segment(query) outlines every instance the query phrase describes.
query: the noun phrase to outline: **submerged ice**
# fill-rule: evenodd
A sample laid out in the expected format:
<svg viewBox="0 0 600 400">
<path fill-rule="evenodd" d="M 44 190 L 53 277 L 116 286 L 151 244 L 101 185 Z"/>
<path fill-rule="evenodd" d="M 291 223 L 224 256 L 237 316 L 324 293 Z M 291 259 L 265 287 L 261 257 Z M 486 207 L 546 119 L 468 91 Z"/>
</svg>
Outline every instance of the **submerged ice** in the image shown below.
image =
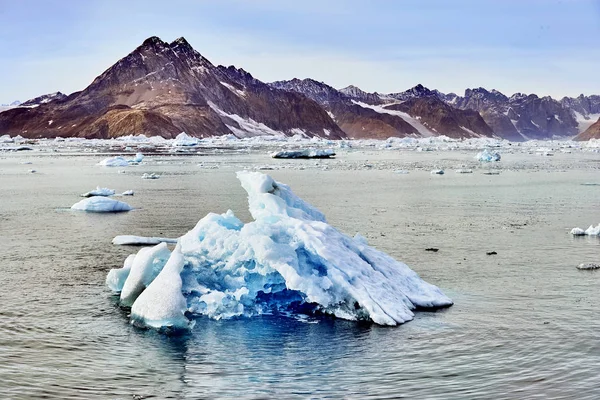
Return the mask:
<svg viewBox="0 0 600 400">
<path fill-rule="evenodd" d="M 326 223 L 325 215 L 295 195 L 288 186 L 258 172 L 238 172 L 237 177 L 248 194 L 249 208 L 254 221 L 244 224 L 230 210 L 223 214 L 210 213 L 199 221 L 193 229 L 179 239 L 176 249 L 171 253 L 165 243 L 141 249 L 136 255 L 128 257 L 123 268 L 111 270 L 107 278 L 109 289 L 121 294 L 121 305 L 130 306 L 132 322 L 156 328 L 186 328 L 192 324 L 188 318 L 203 315 L 216 319 L 272 313 L 322 313 L 349 320 L 369 320 L 382 325 L 394 325 L 411 320 L 416 307 L 431 308 L 449 306 L 453 302 L 435 286 L 424 281 L 406 265 L 369 246 L 364 238 L 346 236 Z"/>
</svg>

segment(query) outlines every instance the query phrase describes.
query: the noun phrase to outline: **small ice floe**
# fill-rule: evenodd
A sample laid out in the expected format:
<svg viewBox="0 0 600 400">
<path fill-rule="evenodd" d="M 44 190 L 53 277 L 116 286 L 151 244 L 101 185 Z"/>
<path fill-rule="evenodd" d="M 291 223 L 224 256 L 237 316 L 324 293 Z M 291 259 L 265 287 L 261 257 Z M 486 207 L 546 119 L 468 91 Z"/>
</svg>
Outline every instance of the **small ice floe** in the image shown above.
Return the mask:
<svg viewBox="0 0 600 400">
<path fill-rule="evenodd" d="M 159 179 L 160 177 L 160 175 L 153 173 L 145 173 L 142 175 L 142 179 L 150 179 L 148 180 Z"/>
<path fill-rule="evenodd" d="M 104 196 L 106 197 L 115 195 L 115 190 L 107 188 L 102 188 L 98 186 L 97 188 L 93 190 L 82 194 L 79 196 L 84 197 Z"/>
<path fill-rule="evenodd" d="M 330 158 L 336 155 L 333 149 L 305 149 L 303 150 L 284 150 L 272 153 L 271 156 L 273 158 L 289 158 L 296 159 L 325 158 Z"/>
<path fill-rule="evenodd" d="M 401 174 L 401 175 L 405 174 L 409 174 L 411 172 L 407 170 L 395 170 L 394 173 L 397 174 Z"/>
<path fill-rule="evenodd" d="M 481 162 L 496 162 L 501 160 L 501 156 L 499 152 L 491 150 L 485 149 L 484 150 L 476 155 L 476 159 Z"/>
<path fill-rule="evenodd" d="M 30 161 L 23 161 L 19 163 L 25 165 L 29 165 L 34 164 Z"/>
<path fill-rule="evenodd" d="M 112 239 L 112 244 L 117 245 L 156 245 L 160 243 L 168 243 L 173 244 L 177 243 L 177 238 L 151 237 L 147 237 L 131 235 L 119 235 Z"/>
<path fill-rule="evenodd" d="M 115 200 L 107 197 L 99 196 L 93 196 L 80 201 L 72 206 L 71 209 L 74 210 L 103 213 L 104 212 L 123 212 L 132 210 L 132 207 L 126 203 Z"/>
<path fill-rule="evenodd" d="M 586 182 L 587 183 L 583 183 L 580 185 L 587 186 L 600 186 L 600 183 Z"/>
<path fill-rule="evenodd" d="M 593 270 L 600 269 L 600 264 L 596 263 L 582 263 L 577 266 L 577 269 L 584 270 Z"/>
<path fill-rule="evenodd" d="M 132 190 L 129 190 L 125 191 L 120 195 L 125 196 L 132 196 L 134 195 L 134 191 Z"/>
<path fill-rule="evenodd" d="M 108 158 L 107 158 L 99 162 L 97 165 L 107 167 L 124 167 L 129 166 L 129 161 L 123 157 L 119 156 Z"/>
<path fill-rule="evenodd" d="M 254 167 L 254 169 L 259 170 L 275 170 L 276 168 L 276 167 L 269 165 L 260 165 L 262 166 L 258 166 Z"/>
<path fill-rule="evenodd" d="M 433 175 L 443 175 L 445 173 L 444 170 L 440 169 L 435 169 L 437 170 L 432 170 L 430 173 Z"/>
<path fill-rule="evenodd" d="M 599 225 L 595 227 L 592 225 L 586 230 L 576 227 L 578 228 L 573 228 L 570 232 L 572 235 L 577 236 L 585 236 L 583 235 L 592 236 L 600 236 L 600 224 L 597 224 Z"/>
<path fill-rule="evenodd" d="M 455 170 L 456 173 L 463 174 L 472 174 L 473 172 L 473 170 L 471 169 L 459 169 Z"/>
<path fill-rule="evenodd" d="M 34 169 L 31 169 L 27 172 L 31 173 L 35 173 L 38 172 Z"/>
<path fill-rule="evenodd" d="M 482 173 L 485 175 L 500 175 L 500 171 L 486 171 Z"/>
<path fill-rule="evenodd" d="M 130 159 L 130 163 L 141 163 L 143 161 L 144 155 L 141 153 L 136 153 L 135 157 L 131 160 Z"/>
<path fill-rule="evenodd" d="M 219 166 L 215 164 L 207 164 L 201 163 L 197 165 L 197 166 L 204 169 L 219 169 Z"/>
</svg>

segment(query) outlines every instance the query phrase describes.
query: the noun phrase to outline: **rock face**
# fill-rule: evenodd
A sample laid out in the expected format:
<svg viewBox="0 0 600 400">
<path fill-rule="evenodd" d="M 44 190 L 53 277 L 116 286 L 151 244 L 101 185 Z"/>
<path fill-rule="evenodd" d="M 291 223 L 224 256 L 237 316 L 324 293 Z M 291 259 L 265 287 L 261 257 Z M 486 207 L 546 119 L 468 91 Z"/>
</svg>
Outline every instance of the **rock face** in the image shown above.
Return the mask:
<svg viewBox="0 0 600 400">
<path fill-rule="evenodd" d="M 54 93 L 46 94 L 26 101 L 22 103 L 14 104 L 16 106 L 23 106 L 30 107 L 37 106 L 48 103 L 55 100 L 64 100 L 67 96 L 59 91 Z"/>
<path fill-rule="evenodd" d="M 272 86 L 280 89 L 302 93 L 321 104 L 333 117 L 335 121 L 350 138 L 370 138 L 385 139 L 389 137 L 396 137 L 432 135 L 445 135 L 458 138 L 485 136 L 492 137 L 494 133 L 477 112 L 458 109 L 440 100 L 434 92 L 420 85 L 403 92 L 384 95 L 376 93 L 368 93 L 354 86 L 350 86 L 337 90 L 323 83 L 308 79 L 300 80 L 295 79 L 288 81 L 272 82 Z"/>
<path fill-rule="evenodd" d="M 489 91 L 483 88 L 466 89 L 464 97 L 454 98 L 451 103 L 462 109 L 468 109 L 478 111 L 486 122 L 494 131 L 499 136 L 506 139 L 515 141 L 531 139 L 547 139 L 555 137 L 568 137 L 578 134 L 578 124 L 570 110 L 559 102 L 549 97 L 539 97 L 534 94 L 527 95 L 518 93 L 508 97 L 496 90 Z"/>
<path fill-rule="evenodd" d="M 253 136 L 259 134 L 275 134 L 317 136 L 327 136 L 334 139 L 345 137 L 344 133 L 317 103 L 301 95 L 276 89 L 261 82 L 245 71 L 234 67 L 215 66 L 191 47 L 183 37 L 168 44 L 157 37 L 152 37 L 100 75 L 84 90 L 63 98 L 56 97 L 51 101 L 39 100 L 37 107 L 11 109 L 0 114 L 0 133 L 30 137 L 75 136 L 93 138 L 107 138 L 131 134 L 160 135 L 169 139 L 183 131 L 198 137 L 232 134 L 239 136 Z"/>
<path fill-rule="evenodd" d="M 392 137 L 420 136 L 418 130 L 399 116 L 378 112 L 372 109 L 363 107 L 355 103 L 353 98 L 346 93 L 356 93 L 360 96 L 366 95 L 360 99 L 369 98 L 372 103 L 380 102 L 378 94 L 368 94 L 355 87 L 351 89 L 345 88 L 346 94 L 324 83 L 309 79 L 294 79 L 287 81 L 281 81 L 270 83 L 272 87 L 286 91 L 299 93 L 319 103 L 331 116 L 348 137 L 357 139 L 366 138 L 385 139 Z"/>
<path fill-rule="evenodd" d="M 578 135 L 573 139 L 581 141 L 592 139 L 600 139 L 600 117 L 596 122 L 591 125 L 587 130 Z"/>
</svg>

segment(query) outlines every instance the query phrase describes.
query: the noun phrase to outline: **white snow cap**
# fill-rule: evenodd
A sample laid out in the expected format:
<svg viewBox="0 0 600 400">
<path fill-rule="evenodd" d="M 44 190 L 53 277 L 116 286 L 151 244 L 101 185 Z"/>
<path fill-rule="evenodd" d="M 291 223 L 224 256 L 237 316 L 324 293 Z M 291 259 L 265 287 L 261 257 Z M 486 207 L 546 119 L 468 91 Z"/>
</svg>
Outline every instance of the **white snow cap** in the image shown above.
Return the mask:
<svg viewBox="0 0 600 400">
<path fill-rule="evenodd" d="M 155 257 L 142 248 L 135 259 L 121 295 L 129 304 L 139 294 L 132 307 L 132 317 L 135 322 L 156 328 L 180 328 L 189 326 L 185 315 L 205 315 L 217 319 L 277 312 L 319 312 L 350 320 L 369 320 L 382 325 L 394 325 L 412 320 L 415 307 L 435 308 L 452 305 L 452 301 L 436 287 L 424 281 L 406 265 L 371 247 L 359 236 L 354 239 L 341 233 L 326 223 L 324 214 L 292 193 L 290 188 L 266 175 L 256 172 L 238 172 L 237 176 L 248 194 L 249 206 L 254 221 L 244 225 L 230 210 L 222 215 L 211 213 L 199 221 L 195 227 L 182 237 L 164 269 L 162 261 L 149 262 Z M 147 280 L 155 274 L 144 274 L 145 280 L 133 272 L 139 269 L 145 271 L 151 263 L 154 273 L 159 266 L 163 271 L 148 287 Z M 125 295 L 125 288 L 136 287 Z M 143 267 L 136 267 L 139 258 Z M 151 248 L 156 250 L 165 243 Z"/>
</svg>

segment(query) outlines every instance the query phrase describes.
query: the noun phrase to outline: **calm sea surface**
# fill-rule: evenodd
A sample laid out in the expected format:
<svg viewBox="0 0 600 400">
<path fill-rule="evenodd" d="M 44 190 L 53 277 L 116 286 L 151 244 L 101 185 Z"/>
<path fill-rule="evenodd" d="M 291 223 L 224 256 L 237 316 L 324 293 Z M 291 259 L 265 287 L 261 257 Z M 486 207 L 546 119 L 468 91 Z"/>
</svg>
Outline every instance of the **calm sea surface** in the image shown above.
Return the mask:
<svg viewBox="0 0 600 400">
<path fill-rule="evenodd" d="M 245 221 L 249 220 L 245 195 L 233 172 L 244 167 L 277 163 L 261 155 L 220 155 L 184 157 L 154 156 L 138 167 L 104 168 L 95 166 L 100 156 L 40 156 L 36 153 L 0 155 L 0 397 L 8 399 L 51 398 L 61 399 L 220 398 L 309 398 L 528 399 L 537 398 L 600 399 L 600 271 L 580 271 L 574 267 L 583 262 L 600 262 L 599 238 L 572 238 L 569 228 L 600 224 L 600 187 L 582 183 L 600 183 L 600 155 L 558 154 L 553 158 L 507 154 L 500 165 L 509 167 L 498 176 L 483 175 L 480 170 L 464 175 L 448 170 L 445 176 L 431 176 L 428 170 L 435 166 L 455 167 L 472 162 L 472 154 L 459 152 L 428 154 L 401 152 L 344 153 L 335 160 L 278 163 L 292 168 L 266 171 L 326 214 L 330 224 L 350 235 L 360 232 L 374 246 L 407 263 L 427 281 L 437 285 L 456 302 L 453 307 L 436 312 L 420 312 L 412 322 L 393 328 L 328 319 L 308 323 L 278 316 L 218 321 L 201 318 L 188 336 L 170 337 L 133 327 L 103 283 L 109 269 L 121 266 L 124 258 L 138 248 L 111 245 L 111 239 L 119 234 L 177 237 L 187 231 L 206 213 L 232 210 Z M 135 189 L 135 197 L 125 199 L 137 210 L 116 215 L 95 215 L 67 210 L 82 194 L 98 185 L 122 191 Z M 159 180 L 141 180 L 143 172 L 161 173 Z M 409 175 L 394 174 L 394 168 L 411 168 Z M 424 251 L 428 247 L 440 248 L 437 253 Z M 199 168 L 201 162 L 219 169 Z"/>
</svg>

